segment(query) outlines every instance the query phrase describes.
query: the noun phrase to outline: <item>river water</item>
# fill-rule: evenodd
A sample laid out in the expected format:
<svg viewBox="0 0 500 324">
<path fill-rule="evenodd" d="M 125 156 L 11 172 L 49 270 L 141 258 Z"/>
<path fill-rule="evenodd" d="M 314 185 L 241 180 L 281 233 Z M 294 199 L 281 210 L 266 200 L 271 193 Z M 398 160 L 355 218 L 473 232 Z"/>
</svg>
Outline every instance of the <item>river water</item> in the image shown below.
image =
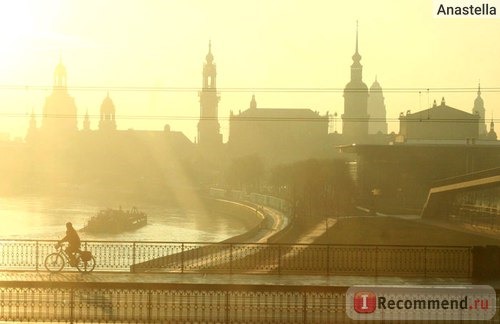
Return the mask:
<svg viewBox="0 0 500 324">
<path fill-rule="evenodd" d="M 59 198 L 28 196 L 21 197 L 0 197 L 0 239 L 61 239 L 65 234 L 65 223 L 71 221 L 77 230 L 82 228 L 91 216 L 95 215 L 100 209 L 121 207 L 125 210 L 135 206 L 141 211 L 147 212 L 148 218 L 148 224 L 142 228 L 117 234 L 95 234 L 80 232 L 81 240 L 115 240 L 187 242 L 217 242 L 242 233 L 248 230 L 237 220 L 225 216 L 211 215 L 199 209 L 181 208 L 157 204 L 138 204 L 128 205 L 122 202 L 103 203 L 91 199 Z"/>
</svg>

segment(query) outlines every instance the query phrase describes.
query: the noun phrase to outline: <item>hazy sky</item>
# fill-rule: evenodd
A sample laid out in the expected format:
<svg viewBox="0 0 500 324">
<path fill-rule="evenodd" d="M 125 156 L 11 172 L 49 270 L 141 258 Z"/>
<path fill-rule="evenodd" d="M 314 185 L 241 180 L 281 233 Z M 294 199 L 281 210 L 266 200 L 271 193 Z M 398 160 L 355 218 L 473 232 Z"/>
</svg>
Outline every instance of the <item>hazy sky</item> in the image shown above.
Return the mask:
<svg viewBox="0 0 500 324">
<path fill-rule="evenodd" d="M 356 20 L 359 20 L 359 47 L 362 58 L 364 82 L 370 87 L 376 76 L 384 90 L 390 131 L 399 131 L 398 115 L 401 111 L 425 109 L 429 103 L 444 96 L 448 105 L 470 112 L 475 98 L 477 83 L 481 80 L 488 124 L 492 113 L 496 119 L 500 118 L 500 19 L 437 19 L 432 16 L 432 1 L 342 1 L 269 0 L 263 1 L 207 0 L 79 1 L 81 0 L 0 1 L 0 132 L 8 132 L 15 136 L 25 136 L 30 111 L 41 114 L 45 98 L 51 91 L 31 88 L 35 86 L 52 86 L 54 69 L 61 54 L 68 73 L 68 87 L 98 87 L 93 90 L 69 90 L 77 105 L 79 115 L 97 116 L 108 88 L 117 110 L 117 125 L 119 129 L 162 129 L 166 123 L 174 130 L 183 131 L 192 141 L 195 137 L 199 106 L 197 92 L 201 85 L 202 68 L 210 38 L 218 74 L 217 84 L 221 95 L 219 110 L 222 134 L 227 141 L 229 112 L 247 109 L 252 94 L 256 95 L 259 108 L 309 108 L 325 113 L 343 113 L 343 99 L 341 90 L 349 80 L 351 59 L 354 52 Z M 328 92 L 268 91 L 274 88 L 331 88 Z M 138 91 L 140 87 L 186 88 L 191 91 Z M 97 128 L 98 121 L 96 116 L 91 120 L 91 128 Z M 433 90 L 436 88 L 466 88 L 462 90 Z M 229 88 L 244 88 L 245 91 L 227 91 Z M 15 90 L 7 89 L 11 86 L 22 86 Z"/>
</svg>

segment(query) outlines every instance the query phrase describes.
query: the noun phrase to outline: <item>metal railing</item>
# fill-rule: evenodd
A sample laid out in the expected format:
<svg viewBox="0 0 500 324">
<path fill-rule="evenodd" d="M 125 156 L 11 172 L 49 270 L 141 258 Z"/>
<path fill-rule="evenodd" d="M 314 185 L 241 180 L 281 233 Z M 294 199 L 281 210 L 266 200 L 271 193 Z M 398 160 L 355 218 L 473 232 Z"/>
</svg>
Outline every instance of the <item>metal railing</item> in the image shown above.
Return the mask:
<svg viewBox="0 0 500 324">
<path fill-rule="evenodd" d="M 472 247 L 436 246 L 399 246 L 292 244 L 169 242 L 103 241 L 84 241 L 82 245 L 82 249 L 91 251 L 96 259 L 96 267 L 94 271 L 171 272 L 185 273 L 192 272 L 291 274 L 394 276 L 435 277 L 472 277 Z M 54 250 L 55 241 L 47 240 L 0 240 L 0 270 L 45 271 L 43 263 L 46 256 Z"/>
<path fill-rule="evenodd" d="M 0 321 L 67 322 L 170 323 L 349 323 L 360 323 L 349 319 L 346 313 L 346 292 L 349 287 L 315 286 L 290 286 L 206 284 L 171 284 L 80 282 L 51 282 L 35 281 L 33 282 L 0 282 Z M 401 320 L 413 317 L 411 312 L 401 313 Z M 499 323 L 500 317 L 498 313 L 487 323 Z M 436 323 L 432 320 L 420 321 L 405 321 L 405 323 Z M 500 298 L 497 290 L 496 305 L 500 305 Z"/>
</svg>

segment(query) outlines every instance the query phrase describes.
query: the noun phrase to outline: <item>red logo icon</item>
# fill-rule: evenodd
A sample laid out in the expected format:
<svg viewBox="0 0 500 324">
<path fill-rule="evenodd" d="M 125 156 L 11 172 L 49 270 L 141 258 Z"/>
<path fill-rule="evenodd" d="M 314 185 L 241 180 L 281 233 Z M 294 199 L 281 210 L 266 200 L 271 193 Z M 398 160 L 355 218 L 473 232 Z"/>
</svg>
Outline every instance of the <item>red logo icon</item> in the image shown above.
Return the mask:
<svg viewBox="0 0 500 324">
<path fill-rule="evenodd" d="M 375 293 L 371 292 L 357 292 L 354 296 L 354 310 L 358 313 L 373 313 L 376 309 L 376 297 Z"/>
</svg>

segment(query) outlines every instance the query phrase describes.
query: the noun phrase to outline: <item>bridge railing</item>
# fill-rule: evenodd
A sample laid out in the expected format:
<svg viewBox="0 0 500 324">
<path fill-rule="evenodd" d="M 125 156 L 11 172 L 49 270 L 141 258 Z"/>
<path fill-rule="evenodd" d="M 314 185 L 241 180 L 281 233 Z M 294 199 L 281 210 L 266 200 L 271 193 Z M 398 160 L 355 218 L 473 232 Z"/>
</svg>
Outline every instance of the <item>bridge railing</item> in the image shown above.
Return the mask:
<svg viewBox="0 0 500 324">
<path fill-rule="evenodd" d="M 190 272 L 239 273 L 343 275 L 389 276 L 440 277 L 472 277 L 472 247 L 438 246 L 400 246 L 292 244 L 254 243 L 211 243 L 189 242 L 99 241 L 83 241 L 82 249 L 91 251 L 96 259 L 96 267 L 94 271 L 147 272 L 171 272 L 186 273 Z M 54 250 L 55 241 L 47 240 L 0 240 L 0 270 L 45 271 L 44 264 L 45 257 Z"/>
<path fill-rule="evenodd" d="M 347 317 L 346 307 L 353 307 L 346 304 L 346 294 L 348 287 L 329 286 L 257 285 L 206 284 L 130 283 L 44 281 L 0 282 L 0 295 L 2 299 L 0 306 L 0 321 L 72 322 L 155 323 L 360 323 Z M 407 311 L 402 313 L 400 319 L 406 323 L 435 323 L 437 320 L 411 321 L 414 312 Z M 498 323 L 500 319 L 498 310 L 492 319 L 481 323 Z M 500 305 L 500 294 L 497 290 L 496 305 Z"/>
</svg>

